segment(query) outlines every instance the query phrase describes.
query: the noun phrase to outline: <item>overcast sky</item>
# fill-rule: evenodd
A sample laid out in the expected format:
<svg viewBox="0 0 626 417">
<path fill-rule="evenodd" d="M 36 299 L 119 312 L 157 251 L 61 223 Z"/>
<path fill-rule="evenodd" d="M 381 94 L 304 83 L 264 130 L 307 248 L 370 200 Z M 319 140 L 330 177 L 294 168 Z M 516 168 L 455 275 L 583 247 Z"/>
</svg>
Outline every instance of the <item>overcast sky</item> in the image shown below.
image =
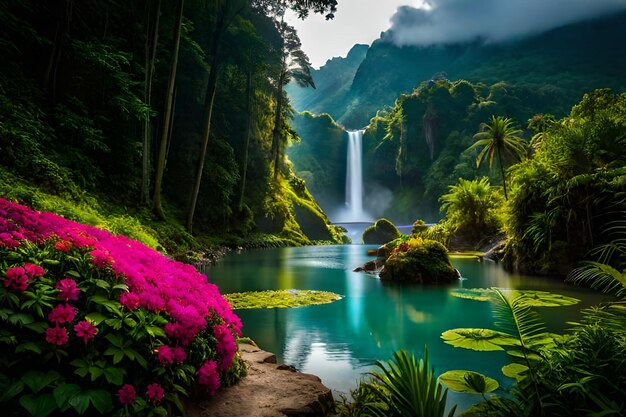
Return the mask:
<svg viewBox="0 0 626 417">
<path fill-rule="evenodd" d="M 308 55 L 314 68 L 318 68 L 331 58 L 337 56 L 344 56 L 355 43 L 369 44 L 380 36 L 380 32 L 393 28 L 391 39 L 399 45 L 418 45 L 469 40 L 480 37 L 489 41 L 496 41 L 544 31 L 569 23 L 626 9 L 626 0 L 397 0 L 338 0 L 338 11 L 333 21 L 325 21 L 322 16 L 313 15 L 303 22 L 292 16 L 288 19 L 297 29 L 303 44 L 303 49 Z"/>
<path fill-rule="evenodd" d="M 295 26 L 303 44 L 303 48 L 311 60 L 313 67 L 318 68 L 325 64 L 326 60 L 336 56 L 345 56 L 352 46 L 358 43 L 369 44 L 380 36 L 381 32 L 390 28 L 390 19 L 398 7 L 404 5 L 418 6 L 422 4 L 421 0 L 414 1 L 408 0 L 338 0 L 338 10 L 333 20 L 326 21 L 324 17 L 319 15 L 311 15 L 304 21 L 299 20 L 293 14 L 288 17 L 288 21 Z"/>
</svg>

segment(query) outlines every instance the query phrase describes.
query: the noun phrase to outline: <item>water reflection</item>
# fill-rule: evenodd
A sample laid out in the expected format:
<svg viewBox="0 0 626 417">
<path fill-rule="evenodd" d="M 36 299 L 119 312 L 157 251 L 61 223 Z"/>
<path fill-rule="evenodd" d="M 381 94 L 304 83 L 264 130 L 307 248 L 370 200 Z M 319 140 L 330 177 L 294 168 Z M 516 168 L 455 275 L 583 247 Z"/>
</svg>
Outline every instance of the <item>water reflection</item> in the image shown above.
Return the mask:
<svg viewBox="0 0 626 417">
<path fill-rule="evenodd" d="M 435 287 L 382 285 L 376 276 L 351 271 L 371 258 L 366 257 L 367 246 L 352 246 L 348 245 L 264 250 L 230 255 L 207 272 L 210 280 L 218 285 L 222 292 L 292 288 L 326 290 L 341 294 L 345 298 L 330 304 L 290 309 L 238 310 L 244 324 L 244 333 L 265 349 L 276 353 L 279 360 L 303 371 L 317 374 L 327 386 L 335 390 L 346 392 L 355 387 L 363 372 L 370 368 L 374 360 L 388 359 L 396 348 L 404 348 L 419 355 L 428 344 L 431 359 L 438 373 L 451 369 L 473 369 L 495 378 L 505 385 L 511 384 L 499 371 L 506 362 L 503 352 L 476 352 L 455 348 L 442 342 L 440 336 L 443 331 L 454 328 L 493 327 L 491 304 L 451 297 L 448 293 L 455 287 L 488 287 L 531 288 L 549 290 L 584 299 L 583 305 L 597 303 L 600 297 L 576 288 L 567 287 L 561 282 L 506 273 L 496 264 L 468 259 L 454 259 L 453 263 L 465 279 L 452 287 Z M 543 309 L 552 331 L 562 329 L 564 321 L 578 319 L 579 306 Z M 451 394 L 451 400 L 464 407 L 478 400 L 469 395 Z"/>
</svg>

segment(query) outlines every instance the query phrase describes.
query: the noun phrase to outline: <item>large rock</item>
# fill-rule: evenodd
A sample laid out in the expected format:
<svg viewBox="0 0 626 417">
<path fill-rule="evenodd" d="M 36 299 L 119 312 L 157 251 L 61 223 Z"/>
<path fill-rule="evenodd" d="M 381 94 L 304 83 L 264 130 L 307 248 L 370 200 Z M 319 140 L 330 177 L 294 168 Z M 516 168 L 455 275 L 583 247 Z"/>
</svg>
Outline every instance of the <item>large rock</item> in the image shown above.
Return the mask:
<svg viewBox="0 0 626 417">
<path fill-rule="evenodd" d="M 317 417 L 326 416 L 334 404 L 331 391 L 323 385 L 317 376 L 296 372 L 293 368 L 282 365 L 277 365 L 275 356 L 252 345 L 240 344 L 239 349 L 241 355 L 248 366 L 248 375 L 234 386 L 222 389 L 213 397 L 195 406 L 188 407 L 188 417 L 283 417 L 287 416 L 300 417 Z"/>
<path fill-rule="evenodd" d="M 400 232 L 393 223 L 386 219 L 382 218 L 377 220 L 373 225 L 363 231 L 362 240 L 364 244 L 384 244 L 398 238 L 401 234 Z"/>
<path fill-rule="evenodd" d="M 424 240 L 421 244 L 415 245 L 408 248 L 404 251 L 396 251 L 387 259 L 383 268 L 379 274 L 381 281 L 411 283 L 434 284 L 448 284 L 458 279 L 458 271 L 451 265 L 446 248 L 441 244 L 437 242 L 428 240 Z"/>
</svg>

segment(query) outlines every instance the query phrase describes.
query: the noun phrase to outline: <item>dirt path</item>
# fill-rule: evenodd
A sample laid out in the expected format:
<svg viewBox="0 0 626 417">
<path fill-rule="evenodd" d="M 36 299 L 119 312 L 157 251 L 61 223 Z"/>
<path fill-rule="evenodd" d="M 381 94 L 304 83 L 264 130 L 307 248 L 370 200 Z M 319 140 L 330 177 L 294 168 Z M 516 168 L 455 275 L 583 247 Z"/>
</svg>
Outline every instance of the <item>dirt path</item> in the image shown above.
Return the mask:
<svg viewBox="0 0 626 417">
<path fill-rule="evenodd" d="M 297 417 L 310 417 L 325 416 L 333 401 L 331 391 L 323 385 L 317 376 L 297 372 L 284 365 L 277 365 L 275 355 L 248 344 L 240 344 L 239 349 L 242 357 L 248 365 L 248 375 L 235 386 L 220 390 L 216 396 L 188 410 L 188 417 L 282 417 L 286 416 Z"/>
</svg>

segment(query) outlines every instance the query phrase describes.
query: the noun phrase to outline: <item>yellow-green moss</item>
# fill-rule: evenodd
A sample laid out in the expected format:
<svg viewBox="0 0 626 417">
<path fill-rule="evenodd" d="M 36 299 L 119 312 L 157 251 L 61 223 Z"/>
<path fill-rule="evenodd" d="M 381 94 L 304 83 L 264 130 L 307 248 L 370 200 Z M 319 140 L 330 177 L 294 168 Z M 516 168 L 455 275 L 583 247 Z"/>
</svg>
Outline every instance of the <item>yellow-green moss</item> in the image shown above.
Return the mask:
<svg viewBox="0 0 626 417">
<path fill-rule="evenodd" d="M 341 299 L 340 295 L 331 292 L 321 291 L 288 289 L 290 290 L 279 290 L 255 292 L 229 293 L 224 295 L 234 309 L 269 308 L 287 308 L 329 303 Z"/>
</svg>

